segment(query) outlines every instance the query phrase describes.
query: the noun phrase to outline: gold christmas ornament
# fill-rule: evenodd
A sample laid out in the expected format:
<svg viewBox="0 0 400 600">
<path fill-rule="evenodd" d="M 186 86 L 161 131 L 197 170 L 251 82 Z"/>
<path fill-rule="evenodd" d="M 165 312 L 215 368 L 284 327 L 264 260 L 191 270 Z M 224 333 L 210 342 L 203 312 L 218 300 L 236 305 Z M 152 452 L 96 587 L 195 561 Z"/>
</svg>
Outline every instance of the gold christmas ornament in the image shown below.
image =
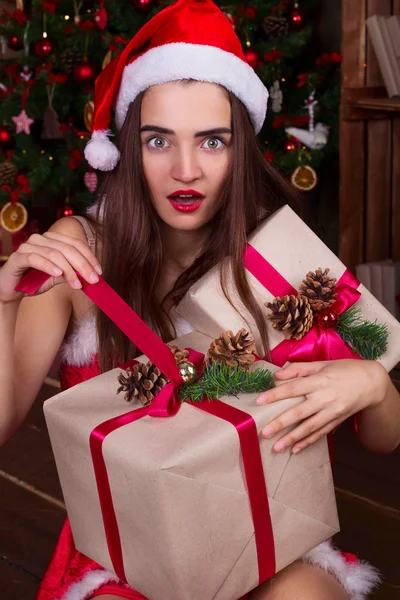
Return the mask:
<svg viewBox="0 0 400 600">
<path fill-rule="evenodd" d="M 111 62 L 112 58 L 112 53 L 110 49 L 106 54 L 102 64 L 102 69 L 103 69 Z"/>
<path fill-rule="evenodd" d="M 89 101 L 85 104 L 84 111 L 84 124 L 88 131 L 91 131 L 92 126 L 93 122 L 94 110 L 94 103 L 93 101 Z"/>
<path fill-rule="evenodd" d="M 0 225 L 7 231 L 13 233 L 20 231 L 27 223 L 28 215 L 26 208 L 22 204 L 18 202 L 13 204 L 11 202 L 7 202 L 3 207 L 0 213 Z"/>
<path fill-rule="evenodd" d="M 189 361 L 183 361 L 177 364 L 178 371 L 181 378 L 184 383 L 188 383 L 192 381 L 196 378 L 197 374 L 197 369 L 195 365 Z"/>
<path fill-rule="evenodd" d="M 291 176 L 291 183 L 298 189 L 302 191 L 310 191 L 317 185 L 318 179 L 316 172 L 310 165 L 301 165 L 295 169 Z"/>
</svg>

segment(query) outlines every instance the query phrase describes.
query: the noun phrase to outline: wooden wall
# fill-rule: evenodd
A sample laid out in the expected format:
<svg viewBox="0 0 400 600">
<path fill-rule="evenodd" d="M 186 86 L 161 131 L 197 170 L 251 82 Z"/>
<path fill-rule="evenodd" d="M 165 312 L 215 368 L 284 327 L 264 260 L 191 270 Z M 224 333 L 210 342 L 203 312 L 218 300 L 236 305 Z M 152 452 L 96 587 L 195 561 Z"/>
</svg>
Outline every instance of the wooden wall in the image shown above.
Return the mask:
<svg viewBox="0 0 400 600">
<path fill-rule="evenodd" d="M 342 27 L 342 81 L 340 183 L 340 257 L 351 270 L 360 262 L 379 260 L 390 258 L 400 260 L 400 112 L 391 111 L 358 110 L 355 105 L 360 98 L 387 96 L 375 55 L 366 33 L 365 19 L 374 14 L 400 14 L 400 0 L 343 0 Z"/>
</svg>

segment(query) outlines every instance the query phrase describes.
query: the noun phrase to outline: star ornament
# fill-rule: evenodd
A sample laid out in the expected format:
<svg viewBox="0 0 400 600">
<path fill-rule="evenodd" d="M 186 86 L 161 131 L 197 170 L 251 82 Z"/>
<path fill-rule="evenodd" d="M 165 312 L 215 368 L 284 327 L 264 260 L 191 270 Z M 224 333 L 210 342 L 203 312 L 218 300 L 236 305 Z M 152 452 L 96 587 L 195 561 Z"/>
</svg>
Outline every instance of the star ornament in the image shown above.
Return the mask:
<svg viewBox="0 0 400 600">
<path fill-rule="evenodd" d="M 14 122 L 16 126 L 16 133 L 18 134 L 22 132 L 23 132 L 28 135 L 30 134 L 30 127 L 34 121 L 34 120 L 29 118 L 25 110 L 22 110 L 20 114 L 17 116 L 11 117 Z"/>
</svg>

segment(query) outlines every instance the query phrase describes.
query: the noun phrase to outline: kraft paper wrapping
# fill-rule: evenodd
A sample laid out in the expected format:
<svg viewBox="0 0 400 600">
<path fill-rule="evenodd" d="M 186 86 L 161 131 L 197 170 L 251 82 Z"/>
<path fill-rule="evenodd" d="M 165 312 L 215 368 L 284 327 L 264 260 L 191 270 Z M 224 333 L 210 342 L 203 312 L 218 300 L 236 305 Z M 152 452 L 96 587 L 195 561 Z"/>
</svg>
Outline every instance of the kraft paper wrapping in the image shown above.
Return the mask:
<svg viewBox="0 0 400 600">
<path fill-rule="evenodd" d="M 284 206 L 273 214 L 249 239 L 249 243 L 297 290 L 308 271 L 314 271 L 318 268 L 330 268 L 330 276 L 339 280 L 347 268 L 336 255 L 323 243 L 289 206 Z M 178 307 L 179 314 L 184 318 L 198 331 L 214 338 L 219 337 L 221 331 L 228 330 L 238 331 L 242 327 L 251 330 L 255 338 L 258 355 L 264 355 L 261 339 L 254 320 L 242 303 L 231 281 L 228 281 L 228 293 L 240 315 L 225 297 L 220 286 L 219 267 L 215 267 L 192 286 Z M 361 283 L 358 288 L 361 296 L 354 306 L 360 309 L 365 319 L 387 325 L 390 332 L 387 351 L 379 361 L 389 371 L 400 361 L 400 324 L 395 318 Z M 267 290 L 251 273 L 247 272 L 248 280 L 257 302 L 266 316 L 269 311 L 263 304 L 274 299 L 274 295 Z M 271 323 L 267 321 L 269 344 L 272 350 L 285 338 L 282 333 L 272 328 Z"/>
<path fill-rule="evenodd" d="M 238 435 L 231 424 L 184 403 L 176 416 L 168 418 L 146 417 L 110 433 L 102 444 L 122 543 L 125 572 L 130 585 L 152 600 L 234 600 L 258 585 L 258 568 L 253 525 L 242 465 Z M 107 547 L 89 444 L 90 433 L 99 424 L 111 418 L 131 411 L 136 406 L 124 402 L 122 393 L 116 397 L 117 376 L 122 370 L 117 368 L 66 390 L 45 402 L 44 411 L 76 547 L 108 570 L 113 571 Z M 259 435 L 261 452 L 269 499 L 275 542 L 278 571 L 339 530 L 333 483 L 326 437 L 295 456 L 288 451 L 278 454 L 271 450 L 278 437 L 267 440 Z M 262 407 L 255 405 L 256 394 L 247 394 L 236 398 L 227 397 L 222 400 L 253 415 L 259 434 L 264 424 L 305 398 L 299 397 Z M 180 347 L 191 347 L 205 354 L 210 344 L 210 338 L 195 332 L 176 340 Z M 256 366 L 265 366 L 275 373 L 277 367 L 260 361 Z"/>
</svg>

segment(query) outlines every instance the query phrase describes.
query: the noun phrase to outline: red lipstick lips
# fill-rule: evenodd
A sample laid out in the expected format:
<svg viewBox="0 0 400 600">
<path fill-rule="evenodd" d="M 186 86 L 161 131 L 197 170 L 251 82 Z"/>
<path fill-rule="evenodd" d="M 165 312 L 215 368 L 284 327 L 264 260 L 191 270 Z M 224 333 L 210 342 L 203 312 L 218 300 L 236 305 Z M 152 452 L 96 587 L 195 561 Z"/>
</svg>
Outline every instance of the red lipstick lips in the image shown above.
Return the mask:
<svg viewBox="0 0 400 600">
<path fill-rule="evenodd" d="M 171 204 L 175 210 L 186 213 L 193 212 L 199 209 L 205 197 L 204 195 L 197 191 L 192 189 L 187 190 L 178 190 L 169 195 L 168 198 Z"/>
</svg>

